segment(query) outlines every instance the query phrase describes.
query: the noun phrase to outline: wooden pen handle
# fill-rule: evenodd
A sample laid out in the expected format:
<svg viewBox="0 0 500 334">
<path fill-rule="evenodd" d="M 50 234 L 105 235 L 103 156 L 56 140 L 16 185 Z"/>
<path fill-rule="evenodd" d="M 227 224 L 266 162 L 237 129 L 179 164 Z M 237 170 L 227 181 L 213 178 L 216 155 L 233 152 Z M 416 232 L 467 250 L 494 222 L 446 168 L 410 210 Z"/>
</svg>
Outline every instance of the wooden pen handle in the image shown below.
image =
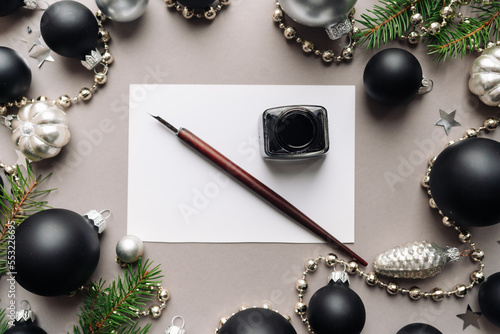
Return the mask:
<svg viewBox="0 0 500 334">
<path fill-rule="evenodd" d="M 322 239 L 328 243 L 343 251 L 350 256 L 361 265 L 366 266 L 367 262 L 338 240 L 307 216 L 281 196 L 248 173 L 187 129 L 180 128 L 177 133 L 178 138 L 191 147 L 234 178 L 281 211 Z"/>
</svg>

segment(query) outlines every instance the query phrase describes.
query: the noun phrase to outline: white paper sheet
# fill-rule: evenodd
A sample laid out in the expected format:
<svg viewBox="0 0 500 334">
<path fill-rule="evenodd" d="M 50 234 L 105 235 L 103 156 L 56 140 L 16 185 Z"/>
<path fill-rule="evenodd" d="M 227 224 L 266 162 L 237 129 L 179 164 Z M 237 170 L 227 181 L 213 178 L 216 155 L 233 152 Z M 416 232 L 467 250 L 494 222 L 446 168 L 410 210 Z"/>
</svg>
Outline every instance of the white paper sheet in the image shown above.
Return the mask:
<svg viewBox="0 0 500 334">
<path fill-rule="evenodd" d="M 354 243 L 355 101 L 355 86 L 329 86 L 217 85 L 130 85 L 128 192 L 128 232 L 146 241 L 161 242 L 282 242 L 299 243 L 322 242 L 319 238 L 268 204 L 225 174 L 182 142 L 172 133 L 148 114 L 159 115 L 174 126 L 188 129 L 289 201 L 342 242 Z M 258 119 L 267 108 L 297 104 L 321 105 L 327 109 L 329 119 L 330 149 L 325 158 L 296 161 L 265 161 L 260 155 L 258 139 Z"/>
</svg>

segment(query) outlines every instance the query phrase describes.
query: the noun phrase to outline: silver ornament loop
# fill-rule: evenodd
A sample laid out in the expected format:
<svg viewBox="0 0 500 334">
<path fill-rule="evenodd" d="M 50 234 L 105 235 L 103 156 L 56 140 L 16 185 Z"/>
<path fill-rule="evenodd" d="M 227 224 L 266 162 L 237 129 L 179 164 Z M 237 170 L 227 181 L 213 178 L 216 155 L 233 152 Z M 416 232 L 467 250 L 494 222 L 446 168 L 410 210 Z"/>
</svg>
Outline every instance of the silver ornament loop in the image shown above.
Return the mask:
<svg viewBox="0 0 500 334">
<path fill-rule="evenodd" d="M 170 326 L 166 329 L 165 334 L 184 334 L 185 332 L 184 328 L 185 324 L 185 322 L 184 318 L 178 315 L 177 315 L 172 319 L 171 324 L 171 326 Z M 180 318 L 181 324 L 180 326 L 175 325 L 175 321 Z"/>
<path fill-rule="evenodd" d="M 421 95 L 429 92 L 432 91 L 433 87 L 433 81 L 424 75 L 422 79 L 421 85 L 419 88 L 417 92 L 417 94 Z"/>
</svg>

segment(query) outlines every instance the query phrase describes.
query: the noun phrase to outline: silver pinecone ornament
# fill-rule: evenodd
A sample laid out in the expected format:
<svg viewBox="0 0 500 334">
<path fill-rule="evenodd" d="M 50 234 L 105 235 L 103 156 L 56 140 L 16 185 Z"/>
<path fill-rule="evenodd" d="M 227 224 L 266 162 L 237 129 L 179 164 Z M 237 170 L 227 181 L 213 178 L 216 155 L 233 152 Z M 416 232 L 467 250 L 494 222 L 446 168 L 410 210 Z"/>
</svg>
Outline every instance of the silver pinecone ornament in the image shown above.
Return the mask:
<svg viewBox="0 0 500 334">
<path fill-rule="evenodd" d="M 373 263 L 375 271 L 379 274 L 386 276 L 395 278 L 418 279 L 432 277 L 438 274 L 448 262 L 454 262 L 459 260 L 460 256 L 459 249 L 447 246 L 441 247 L 432 242 L 424 241 L 420 242 L 414 242 L 401 245 L 386 251 L 376 257 Z"/>
</svg>

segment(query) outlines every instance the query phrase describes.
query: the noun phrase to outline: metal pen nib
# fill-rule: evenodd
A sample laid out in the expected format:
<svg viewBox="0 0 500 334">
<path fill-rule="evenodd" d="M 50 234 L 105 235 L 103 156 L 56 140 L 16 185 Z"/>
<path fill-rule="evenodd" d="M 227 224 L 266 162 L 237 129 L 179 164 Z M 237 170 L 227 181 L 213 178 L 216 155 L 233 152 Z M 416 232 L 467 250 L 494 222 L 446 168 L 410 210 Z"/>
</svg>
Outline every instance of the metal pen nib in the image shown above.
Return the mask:
<svg viewBox="0 0 500 334">
<path fill-rule="evenodd" d="M 176 134 L 180 133 L 179 132 L 179 130 L 165 120 L 159 116 L 156 116 L 148 113 L 149 115 L 157 120 L 164 125 L 170 130 Z"/>
</svg>

